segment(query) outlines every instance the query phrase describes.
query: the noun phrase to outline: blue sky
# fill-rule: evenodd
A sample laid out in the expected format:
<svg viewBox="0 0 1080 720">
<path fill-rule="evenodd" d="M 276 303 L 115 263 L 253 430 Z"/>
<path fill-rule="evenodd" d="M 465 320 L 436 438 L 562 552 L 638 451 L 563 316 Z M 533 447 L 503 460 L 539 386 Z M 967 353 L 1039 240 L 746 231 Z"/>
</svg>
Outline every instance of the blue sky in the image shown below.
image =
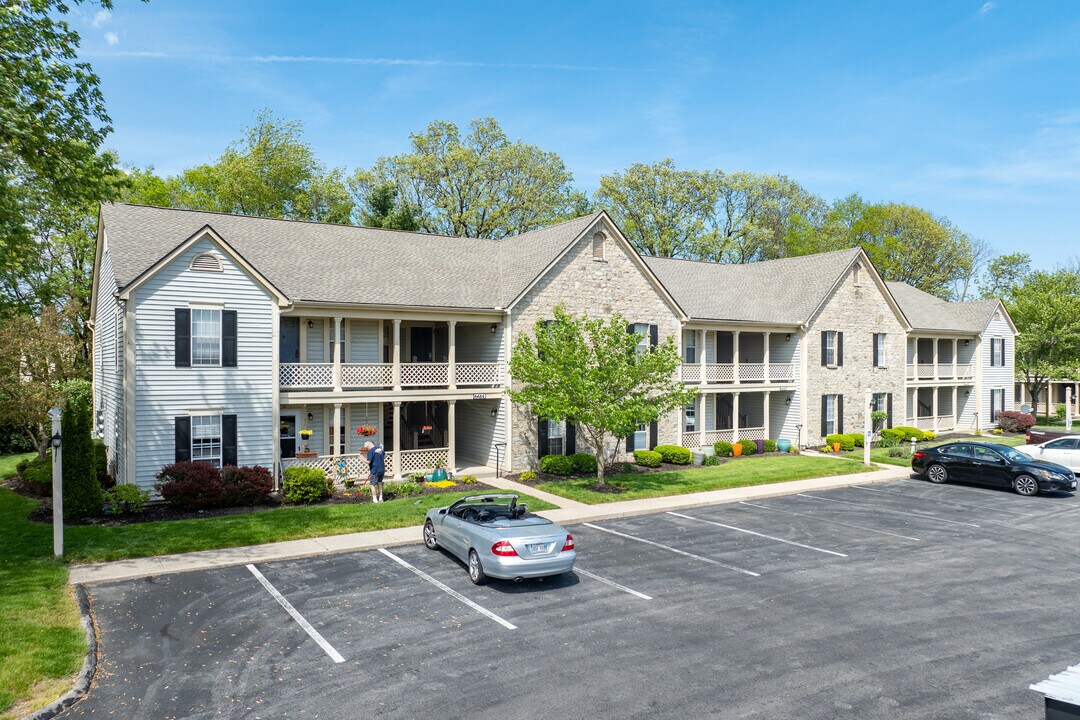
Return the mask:
<svg viewBox="0 0 1080 720">
<path fill-rule="evenodd" d="M 408 3 L 152 0 L 117 0 L 111 13 L 77 5 L 73 23 L 83 36 L 83 54 L 99 73 L 115 131 L 108 142 L 126 162 L 171 173 L 216 157 L 262 107 L 305 124 L 305 136 L 327 165 L 354 168 L 407 148 L 408 136 L 438 117 L 465 125 L 474 117 L 495 115 L 509 135 L 560 154 L 582 188 L 592 192 L 602 174 L 671 156 L 680 166 L 786 174 L 827 200 L 858 191 L 865 199 L 912 203 L 944 216 L 1002 252 L 1028 251 L 1046 268 L 1080 253 L 1080 2 L 995 0 L 916 2 L 678 2 Z"/>
</svg>

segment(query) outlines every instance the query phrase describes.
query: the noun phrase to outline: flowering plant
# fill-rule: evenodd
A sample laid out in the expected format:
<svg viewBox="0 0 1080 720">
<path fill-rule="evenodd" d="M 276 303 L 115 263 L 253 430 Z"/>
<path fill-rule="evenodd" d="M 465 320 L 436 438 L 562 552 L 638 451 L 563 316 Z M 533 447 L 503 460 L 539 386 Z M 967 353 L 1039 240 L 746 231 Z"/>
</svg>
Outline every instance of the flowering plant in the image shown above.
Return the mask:
<svg viewBox="0 0 1080 720">
<path fill-rule="evenodd" d="M 313 434 L 313 430 L 306 428 L 301 430 L 300 431 L 300 435 L 305 441 L 311 438 Z"/>
<path fill-rule="evenodd" d="M 362 425 L 356 428 L 356 434 L 364 436 L 375 436 L 378 432 L 378 428 L 371 426 Z"/>
<path fill-rule="evenodd" d="M 421 432 L 430 432 L 432 429 L 432 425 L 423 425 L 421 429 Z"/>
</svg>

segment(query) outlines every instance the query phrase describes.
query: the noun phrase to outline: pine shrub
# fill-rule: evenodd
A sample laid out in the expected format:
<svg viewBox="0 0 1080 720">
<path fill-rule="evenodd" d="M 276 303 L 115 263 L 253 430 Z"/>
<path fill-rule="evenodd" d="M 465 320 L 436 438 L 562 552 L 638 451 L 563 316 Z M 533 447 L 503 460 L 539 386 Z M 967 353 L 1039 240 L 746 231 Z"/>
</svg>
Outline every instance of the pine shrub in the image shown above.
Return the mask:
<svg viewBox="0 0 1080 720">
<path fill-rule="evenodd" d="M 92 427 L 92 394 L 90 382 L 83 380 L 73 380 L 64 385 L 65 402 L 62 417 L 62 473 L 64 514 L 67 519 L 101 515 L 104 500 L 95 465 L 95 454 L 91 435 Z"/>
</svg>

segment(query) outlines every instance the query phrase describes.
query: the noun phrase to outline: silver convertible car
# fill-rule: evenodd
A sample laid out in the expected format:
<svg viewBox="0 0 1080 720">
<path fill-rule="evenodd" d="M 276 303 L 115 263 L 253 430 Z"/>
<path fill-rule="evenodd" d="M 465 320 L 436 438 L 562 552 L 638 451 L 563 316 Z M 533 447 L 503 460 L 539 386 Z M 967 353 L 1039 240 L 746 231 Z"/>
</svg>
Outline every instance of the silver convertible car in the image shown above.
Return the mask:
<svg viewBox="0 0 1080 720">
<path fill-rule="evenodd" d="M 518 504 L 517 494 L 485 494 L 464 497 L 447 507 L 428 510 L 423 532 L 426 547 L 433 550 L 442 547 L 467 563 L 470 580 L 475 584 L 483 584 L 489 577 L 518 580 L 555 575 L 572 571 L 576 556 L 573 537 L 566 529 L 546 519 L 530 513 L 526 504 Z"/>
</svg>

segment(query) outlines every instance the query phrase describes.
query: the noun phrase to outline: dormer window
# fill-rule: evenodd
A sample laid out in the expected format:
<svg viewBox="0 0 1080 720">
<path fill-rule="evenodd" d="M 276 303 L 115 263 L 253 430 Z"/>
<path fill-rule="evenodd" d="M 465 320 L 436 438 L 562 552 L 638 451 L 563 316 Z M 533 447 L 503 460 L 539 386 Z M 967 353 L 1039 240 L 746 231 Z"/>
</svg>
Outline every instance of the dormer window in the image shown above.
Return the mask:
<svg viewBox="0 0 1080 720">
<path fill-rule="evenodd" d="M 606 261 L 605 250 L 605 235 L 601 231 L 594 234 L 592 243 L 593 257 L 594 261 Z"/>
<path fill-rule="evenodd" d="M 223 267 L 220 258 L 216 255 L 212 253 L 202 253 L 195 256 L 192 260 L 190 266 L 190 270 L 209 272 L 223 272 Z"/>
</svg>

